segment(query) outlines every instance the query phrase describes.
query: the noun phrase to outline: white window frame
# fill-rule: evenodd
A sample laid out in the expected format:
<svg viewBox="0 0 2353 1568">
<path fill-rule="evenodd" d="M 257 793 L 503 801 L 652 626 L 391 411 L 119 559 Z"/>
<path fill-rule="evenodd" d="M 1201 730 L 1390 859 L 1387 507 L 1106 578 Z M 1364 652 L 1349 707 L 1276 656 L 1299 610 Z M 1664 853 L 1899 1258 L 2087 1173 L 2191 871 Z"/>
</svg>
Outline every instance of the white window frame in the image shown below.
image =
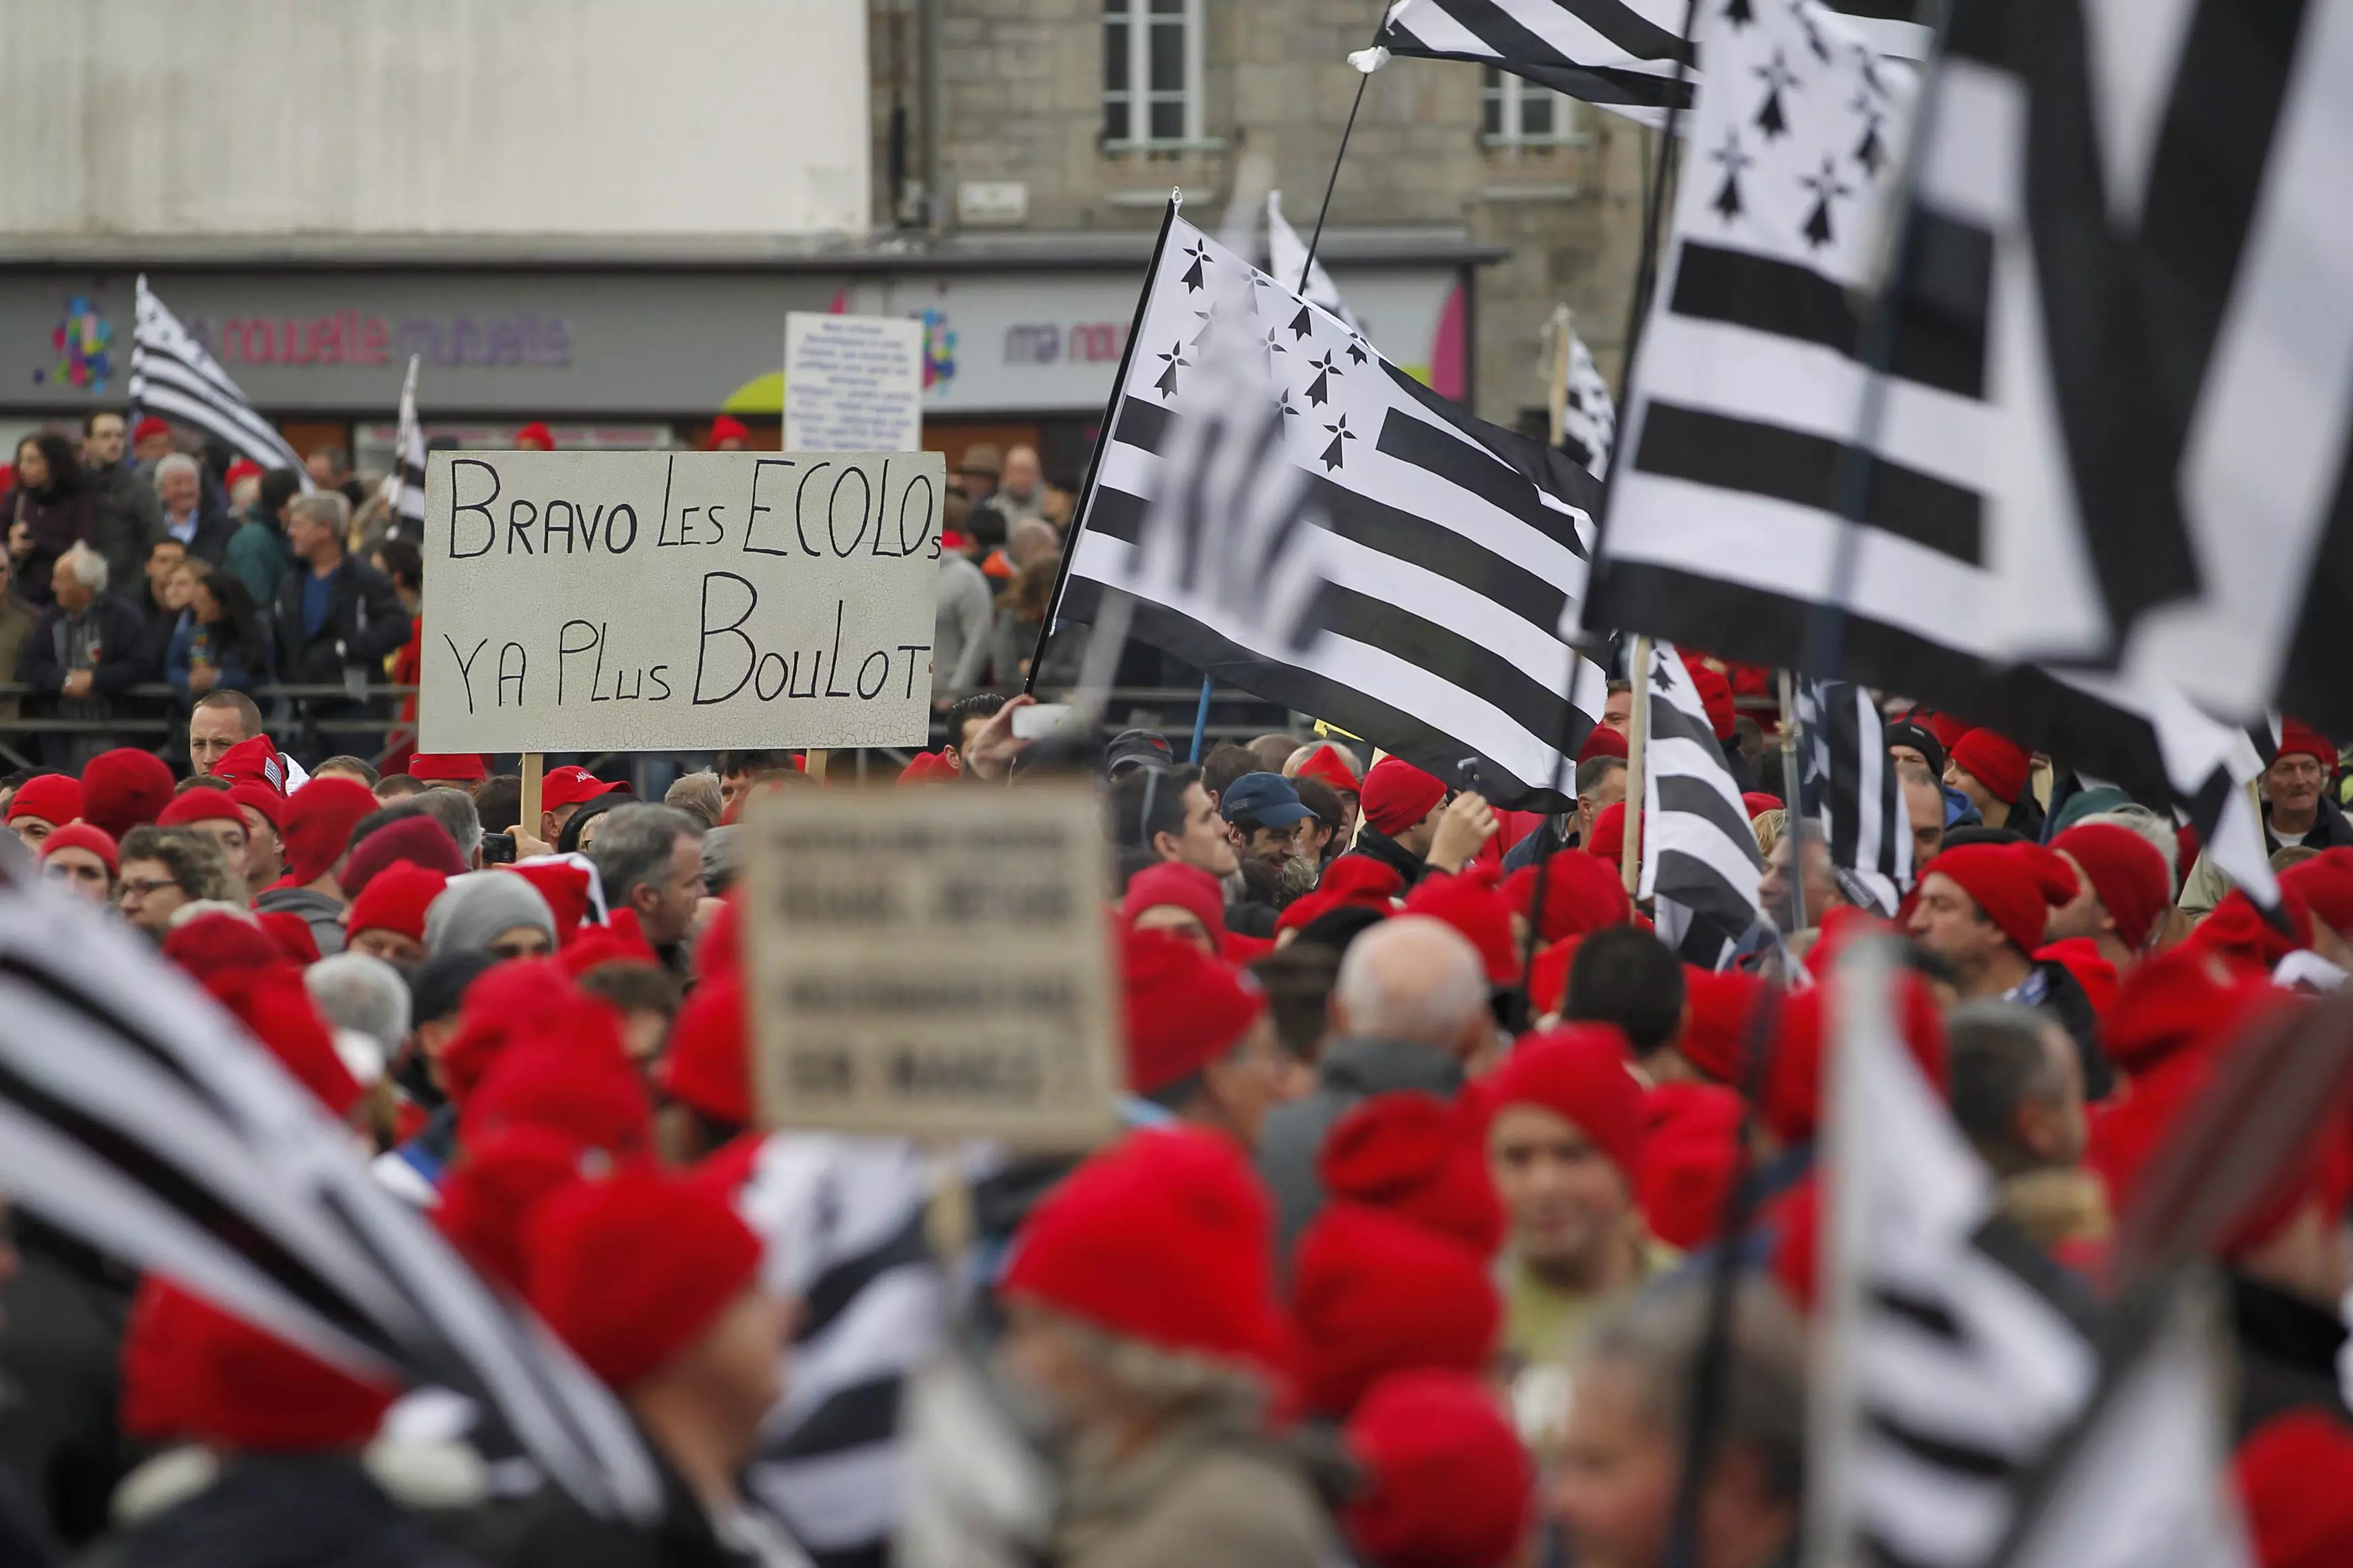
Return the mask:
<svg viewBox="0 0 2353 1568">
<path fill-rule="evenodd" d="M 1558 147 L 1580 145 L 1588 142 L 1577 100 L 1493 66 L 1483 68 L 1482 101 L 1482 144 L 1497 149 Z M 1551 98 L 1555 130 L 1546 135 L 1520 132 L 1523 107 L 1529 99 L 1541 95 Z M 1499 104 L 1501 132 L 1489 132 L 1484 130 L 1486 110 L 1490 103 Z"/>
<path fill-rule="evenodd" d="M 1128 89 L 1115 95 L 1106 83 L 1101 94 L 1105 111 L 1115 98 L 1124 98 L 1128 104 L 1130 135 L 1123 140 L 1103 136 L 1104 150 L 1115 152 L 1207 150 L 1223 145 L 1203 137 L 1204 0 L 1183 0 L 1177 17 L 1185 30 L 1184 77 L 1181 91 L 1183 128 L 1179 137 L 1155 137 L 1151 130 L 1151 108 L 1155 100 L 1165 103 L 1173 96 L 1165 91 L 1155 94 L 1150 86 L 1150 38 L 1153 24 L 1152 0 L 1105 0 L 1104 26 L 1118 18 L 1127 26 Z"/>
</svg>

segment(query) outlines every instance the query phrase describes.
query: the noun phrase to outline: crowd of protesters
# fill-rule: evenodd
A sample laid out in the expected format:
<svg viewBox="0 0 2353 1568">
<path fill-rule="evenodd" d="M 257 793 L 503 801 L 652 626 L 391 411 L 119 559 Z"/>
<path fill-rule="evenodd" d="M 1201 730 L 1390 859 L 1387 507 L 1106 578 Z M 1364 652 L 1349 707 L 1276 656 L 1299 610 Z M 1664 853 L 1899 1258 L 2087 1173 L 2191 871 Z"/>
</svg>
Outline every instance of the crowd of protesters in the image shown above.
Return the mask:
<svg viewBox="0 0 2353 1568">
<path fill-rule="evenodd" d="M 2260 790 L 2283 908 L 2266 918 L 2164 813 L 1947 715 L 1892 708 L 1887 731 L 1918 875 L 1890 919 L 1782 811 L 1781 752 L 1740 702 L 1765 677 L 1694 659 L 1692 669 L 1766 861 L 1762 900 L 1783 938 L 1758 969 L 1685 966 L 1628 892 L 1630 690 L 1614 687 L 1558 816 L 1503 811 L 1399 759 L 1284 732 L 1187 761 L 1158 732 L 1015 738 L 1020 698 L 962 696 L 900 782 L 912 792 L 1092 779 L 1119 879 L 1106 892 L 1124 993 L 1124 1132 L 1083 1161 L 976 1150 L 957 1167 L 972 1224 L 912 1310 L 900 1292 L 925 1235 L 857 1216 L 934 1170 L 910 1144 L 755 1128 L 735 823 L 755 794 L 822 787 L 787 751 L 730 751 L 651 803 L 577 766 L 550 771 L 528 821 L 520 780 L 479 757 L 376 752 L 360 697 L 265 714 L 257 688 L 414 679 L 419 554 L 332 450 L 311 476 L 219 471 L 106 413 L 15 454 L 0 666 L 59 719 L 42 768 L 0 777 L 6 868 L 105 910 L 244 1023 L 476 1270 L 530 1306 L 623 1401 L 663 1467 L 665 1517 L 643 1529 L 596 1519 L 436 1395 L 358 1380 L 157 1277 L 141 1278 L 25 1215 L 0 1300 L 0 1562 L 346 1564 L 801 1563 L 1659 1568 L 1674 1522 L 1694 1368 L 1710 1341 L 1730 1347 L 1694 1505 L 1697 1568 L 1777 1568 L 1799 1561 L 1806 1482 L 1806 1349 L 1828 982 L 1841 952 L 1876 942 L 1897 961 L 1905 1040 L 1995 1180 L 2000 1220 L 2097 1310 L 2111 1237 L 2152 1154 L 2252 1021 L 2340 985 L 2353 962 L 2353 842 L 2337 748 L 2290 720 Z M 2352 1419 L 2339 1378 L 2353 1128 L 2340 1128 L 2230 1244 L 2237 1478 L 2265 1568 L 2353 1560 Z M 935 679 L 946 692 L 1029 674 L 1070 508 L 1027 447 L 964 456 L 942 565 Z M 185 767 L 106 733 L 122 692 L 163 679 L 181 704 Z M 1728 1247 L 1742 1264 L 1726 1312 L 1693 1260 Z M 881 1351 L 891 1377 L 845 1380 L 840 1359 Z M 838 1520 L 853 1498 L 881 1521 L 851 1545 Z"/>
</svg>

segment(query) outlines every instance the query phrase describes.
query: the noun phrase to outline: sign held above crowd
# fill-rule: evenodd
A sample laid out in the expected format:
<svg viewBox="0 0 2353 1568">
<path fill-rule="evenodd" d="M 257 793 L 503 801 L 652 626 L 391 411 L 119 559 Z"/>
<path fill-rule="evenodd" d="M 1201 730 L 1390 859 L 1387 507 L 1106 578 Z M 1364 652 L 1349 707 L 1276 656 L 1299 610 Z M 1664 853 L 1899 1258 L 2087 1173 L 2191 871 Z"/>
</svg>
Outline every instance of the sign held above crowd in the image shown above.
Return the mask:
<svg viewBox="0 0 2353 1568">
<path fill-rule="evenodd" d="M 1113 1098 L 1121 1084 L 1109 946 L 1101 908 L 1105 848 L 1094 799 L 1085 789 L 1041 786 L 1018 790 L 786 791 L 755 802 L 745 875 L 747 960 L 755 1033 L 754 1089 L 763 1123 L 775 1127 L 939 1137 L 989 1136 L 1029 1149 L 1092 1148 L 1116 1131 Z"/>
<path fill-rule="evenodd" d="M 434 591 L 425 614 L 419 721 L 426 750 L 498 752 L 921 745 L 927 731 L 931 643 L 945 460 L 924 453 L 434 453 L 427 478 L 426 553 Z"/>
</svg>

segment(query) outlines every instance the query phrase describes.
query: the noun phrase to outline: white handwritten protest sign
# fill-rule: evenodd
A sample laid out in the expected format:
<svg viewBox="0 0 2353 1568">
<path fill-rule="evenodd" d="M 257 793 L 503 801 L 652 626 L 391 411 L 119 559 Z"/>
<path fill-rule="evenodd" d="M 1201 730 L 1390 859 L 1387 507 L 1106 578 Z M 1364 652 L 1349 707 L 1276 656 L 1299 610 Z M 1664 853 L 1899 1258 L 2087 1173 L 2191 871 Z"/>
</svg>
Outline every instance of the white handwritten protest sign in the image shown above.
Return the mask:
<svg viewBox="0 0 2353 1568">
<path fill-rule="evenodd" d="M 1097 804 L 1085 788 L 1043 785 L 1020 789 L 789 790 L 754 800 L 745 871 L 745 972 L 753 985 L 756 1097 L 764 1125 L 935 1136 L 992 1136 L 1031 1148 L 1085 1148 L 1113 1132 L 1113 1098 L 1124 1079 L 1113 1014 L 1110 937 L 1103 909 L 1105 852 Z"/>
<path fill-rule="evenodd" d="M 426 752 L 536 752 L 919 745 L 926 739 L 944 459 L 936 454 L 668 453 L 662 452 L 435 452 L 427 468 L 420 726 Z"/>
<path fill-rule="evenodd" d="M 914 319 L 790 312 L 786 320 L 785 445 L 795 451 L 914 450 L 921 447 L 923 325 Z"/>
</svg>

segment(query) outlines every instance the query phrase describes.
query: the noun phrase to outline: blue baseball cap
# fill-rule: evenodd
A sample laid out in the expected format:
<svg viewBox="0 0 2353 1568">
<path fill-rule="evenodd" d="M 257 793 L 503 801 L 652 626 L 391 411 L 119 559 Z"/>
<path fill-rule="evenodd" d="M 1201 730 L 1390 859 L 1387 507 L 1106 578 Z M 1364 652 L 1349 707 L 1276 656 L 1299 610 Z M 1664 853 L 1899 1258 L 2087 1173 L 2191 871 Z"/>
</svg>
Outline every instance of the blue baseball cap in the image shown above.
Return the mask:
<svg viewBox="0 0 2353 1568">
<path fill-rule="evenodd" d="M 1222 814 L 1228 821 L 1247 816 L 1268 827 L 1287 827 L 1315 815 L 1303 804 L 1292 782 L 1274 773 L 1260 772 L 1240 776 L 1224 793 L 1219 803 Z"/>
</svg>

